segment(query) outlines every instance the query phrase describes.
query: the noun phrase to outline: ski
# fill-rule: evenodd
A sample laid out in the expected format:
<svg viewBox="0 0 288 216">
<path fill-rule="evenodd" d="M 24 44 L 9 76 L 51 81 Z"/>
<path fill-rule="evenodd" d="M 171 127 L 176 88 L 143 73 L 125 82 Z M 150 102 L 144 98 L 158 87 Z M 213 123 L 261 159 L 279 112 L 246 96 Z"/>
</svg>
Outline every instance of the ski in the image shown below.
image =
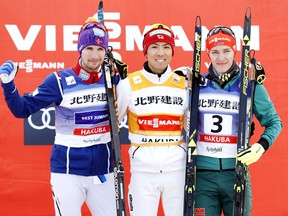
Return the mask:
<svg viewBox="0 0 288 216">
<path fill-rule="evenodd" d="M 195 23 L 194 49 L 193 64 L 193 69 L 192 73 L 188 74 L 188 95 L 189 99 L 187 117 L 187 121 L 186 136 L 185 140 L 187 144 L 186 167 L 185 179 L 184 196 L 184 216 L 195 216 L 195 197 L 196 175 L 196 159 L 197 155 L 196 150 L 197 137 L 198 121 L 198 111 L 199 89 L 199 85 L 201 81 L 202 77 L 200 73 L 201 61 L 201 43 L 202 31 L 201 20 L 200 16 L 197 15 Z"/>
<path fill-rule="evenodd" d="M 126 214 L 125 198 L 124 183 L 124 166 L 122 162 L 121 150 L 120 131 L 118 122 L 117 109 L 117 103 L 116 88 L 114 80 L 115 79 L 114 66 L 113 64 L 114 60 L 112 52 L 112 47 L 109 47 L 108 52 L 105 56 L 103 65 L 103 69 L 105 80 L 105 85 L 107 96 L 107 100 L 108 104 L 111 139 L 113 151 L 114 161 L 115 162 L 114 173 L 115 192 L 116 204 L 117 216 L 125 216 Z M 103 0 L 100 0 L 98 7 L 98 19 L 103 25 L 104 23 Z"/>
<path fill-rule="evenodd" d="M 249 146 L 250 138 L 250 130 L 252 118 L 252 108 L 253 104 L 252 97 L 253 96 L 252 92 L 256 83 L 253 81 L 250 82 L 250 89 L 249 86 L 249 78 L 250 48 L 251 20 L 251 8 L 247 7 L 245 14 L 244 21 L 243 37 L 242 50 L 241 69 L 240 80 L 240 89 L 239 112 L 238 130 L 237 151 L 237 155 L 244 150 Z M 236 167 L 235 165 L 236 177 L 234 187 L 234 197 L 233 216 L 243 216 L 245 209 L 245 194 L 247 171 L 247 166 L 236 159 Z M 247 106 L 250 99 L 250 110 L 247 110 Z M 249 100 L 249 95 L 251 97 Z"/>
</svg>

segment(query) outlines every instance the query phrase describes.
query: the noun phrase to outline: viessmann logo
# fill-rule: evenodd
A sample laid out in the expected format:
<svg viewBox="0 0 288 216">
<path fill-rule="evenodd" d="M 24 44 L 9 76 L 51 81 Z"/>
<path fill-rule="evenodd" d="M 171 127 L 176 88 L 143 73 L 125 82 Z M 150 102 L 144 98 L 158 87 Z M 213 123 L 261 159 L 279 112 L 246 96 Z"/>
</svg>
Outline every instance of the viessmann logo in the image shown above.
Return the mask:
<svg viewBox="0 0 288 216">
<path fill-rule="evenodd" d="M 17 51 L 30 51 L 31 48 L 41 35 L 44 35 L 44 42 L 45 52 L 77 51 L 77 47 L 78 33 L 82 25 L 61 25 L 49 24 L 37 25 L 31 24 L 29 28 L 25 27 L 25 28 L 20 27 L 19 24 L 3 24 L 9 36 L 15 45 Z M 120 12 L 105 12 L 105 24 L 109 32 L 109 45 L 113 47 L 114 55 L 115 58 L 122 59 L 120 54 L 116 50 L 129 51 L 133 51 L 137 50 L 142 51 L 142 43 L 143 35 L 148 31 L 149 27 L 147 24 L 145 27 L 137 25 L 121 25 L 121 16 Z M 19 68 L 27 71 L 25 72 L 32 72 L 36 69 L 61 69 L 65 68 L 64 62 L 47 61 L 38 61 L 31 58 L 19 62 Z M 189 40 L 188 34 L 191 38 L 191 34 L 190 30 L 185 29 L 180 25 L 173 25 L 171 28 L 175 35 L 175 46 L 180 47 L 185 51 L 194 51 L 192 45 L 194 41 Z M 251 49 L 258 50 L 260 49 L 260 29 L 258 25 L 253 25 L 251 28 Z M 235 33 L 237 50 L 241 49 L 243 33 L 243 29 L 240 25 L 229 26 Z M 206 36 L 209 30 L 206 26 L 202 26 L 202 45 L 201 50 L 204 51 L 206 50 L 204 41 L 206 40 Z M 62 32 L 63 44 L 56 43 L 56 34 L 59 38 L 59 32 Z M 125 44 L 121 44 L 120 37 L 124 37 Z M 97 18 L 97 14 L 93 15 Z"/>
<path fill-rule="evenodd" d="M 173 131 L 180 130 L 181 128 L 181 126 L 180 117 L 174 116 L 170 116 L 162 115 L 160 116 L 148 116 L 138 117 L 138 121 L 139 129 L 142 130 L 154 130 L 169 131 Z"/>
<path fill-rule="evenodd" d="M 63 62 L 49 62 L 35 61 L 32 59 L 27 59 L 24 61 L 19 61 L 18 64 L 19 69 L 24 69 L 27 73 L 31 73 L 32 72 L 36 69 L 36 70 L 43 69 L 48 69 L 52 70 L 63 69 L 65 68 L 65 63 Z"/>
</svg>

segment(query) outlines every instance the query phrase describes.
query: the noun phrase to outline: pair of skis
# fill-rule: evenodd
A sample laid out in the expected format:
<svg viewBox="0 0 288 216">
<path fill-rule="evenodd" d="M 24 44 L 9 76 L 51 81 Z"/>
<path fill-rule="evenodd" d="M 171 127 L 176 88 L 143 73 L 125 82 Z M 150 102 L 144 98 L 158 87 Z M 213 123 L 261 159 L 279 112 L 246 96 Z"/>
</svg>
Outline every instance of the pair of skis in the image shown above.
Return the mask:
<svg viewBox="0 0 288 216">
<path fill-rule="evenodd" d="M 255 77 L 254 73 L 251 75 L 250 88 L 248 88 L 249 84 L 248 80 L 250 76 L 249 74 L 250 54 L 250 46 L 251 24 L 251 9 L 252 8 L 248 7 L 245 14 L 244 23 L 242 49 L 241 73 L 240 76 L 240 89 L 239 112 L 238 129 L 237 150 L 237 154 L 238 154 L 250 146 L 250 131 L 252 120 L 252 111 L 254 95 L 255 81 Z M 247 172 L 248 170 L 246 165 L 237 160 L 236 161 L 236 168 L 235 166 L 236 173 L 236 177 L 234 187 L 234 197 L 233 216 L 240 216 L 244 215 L 245 209 L 245 195 Z M 247 107 L 249 98 L 250 96 L 250 100 L 249 109 Z"/>
<path fill-rule="evenodd" d="M 115 77 L 114 68 L 114 58 L 112 52 L 112 50 L 109 46 L 108 52 L 105 56 L 103 65 L 103 69 L 105 80 L 105 85 L 107 97 L 109 116 L 110 129 L 112 146 L 113 150 L 115 166 L 114 169 L 114 178 L 115 192 L 116 204 L 117 216 L 125 216 L 126 214 L 125 198 L 124 185 L 124 166 L 122 162 L 121 149 L 121 145 L 119 129 L 117 110 L 117 103 L 116 86 L 114 82 L 114 75 Z M 101 0 L 98 6 L 98 20 L 104 25 L 104 20 L 103 1 Z"/>
<path fill-rule="evenodd" d="M 251 17 L 252 13 L 250 7 L 248 7 L 245 14 L 244 21 L 243 37 L 242 52 L 241 73 L 239 111 L 238 137 L 237 148 L 237 154 L 250 147 L 250 132 L 252 123 L 253 111 L 254 95 L 256 83 L 261 85 L 265 81 L 266 77 L 263 67 L 257 63 L 255 57 L 254 58 L 255 51 L 250 49 L 251 22 Z M 234 188 L 234 216 L 243 216 L 245 212 L 245 194 L 247 171 L 247 166 L 236 160 L 236 178 Z M 249 75 L 249 63 L 253 64 L 252 65 L 252 71 Z M 250 78 L 250 85 L 248 90 L 248 78 Z M 247 109 L 247 105 L 249 104 L 249 109 Z M 250 103 L 248 103 L 250 95 Z"/>
<path fill-rule="evenodd" d="M 193 216 L 197 214 L 195 211 L 195 199 L 196 177 L 196 160 L 197 156 L 196 151 L 197 140 L 198 118 L 199 84 L 203 82 L 200 72 L 201 54 L 201 38 L 202 34 L 201 29 L 201 20 L 199 16 L 197 16 L 195 26 L 194 56 L 193 61 L 193 71 L 192 76 L 188 77 L 188 93 L 190 102 L 188 106 L 186 140 L 187 144 L 186 169 L 184 193 L 184 216 Z M 245 14 L 244 21 L 243 38 L 242 51 L 240 83 L 239 117 L 237 149 L 237 154 L 246 149 L 250 144 L 250 129 L 252 121 L 252 112 L 255 84 L 255 73 L 256 61 L 254 57 L 250 59 L 250 45 L 251 23 L 251 8 L 248 7 Z M 234 188 L 234 197 L 233 216 L 243 216 L 245 209 L 245 194 L 247 171 L 247 166 L 236 160 L 236 164 L 235 168 L 236 172 L 236 176 Z M 249 68 L 250 60 L 254 67 L 250 83 L 249 78 Z M 251 97 L 249 111 L 247 108 L 249 97 Z M 248 89 L 249 81 L 250 84 Z"/>
</svg>

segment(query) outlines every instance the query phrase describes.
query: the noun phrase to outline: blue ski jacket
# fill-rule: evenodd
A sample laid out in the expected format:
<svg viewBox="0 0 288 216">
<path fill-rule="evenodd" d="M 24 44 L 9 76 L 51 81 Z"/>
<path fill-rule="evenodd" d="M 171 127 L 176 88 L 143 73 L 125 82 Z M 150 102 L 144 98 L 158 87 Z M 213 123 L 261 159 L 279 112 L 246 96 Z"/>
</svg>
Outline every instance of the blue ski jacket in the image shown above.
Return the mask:
<svg viewBox="0 0 288 216">
<path fill-rule="evenodd" d="M 26 118 L 43 108 L 53 104 L 55 107 L 55 129 L 56 135 L 50 158 L 50 170 L 54 173 L 60 173 L 73 174 L 85 176 L 91 176 L 107 174 L 113 171 L 113 160 L 111 152 L 112 148 L 111 143 L 110 127 L 109 125 L 107 97 L 103 75 L 94 83 L 88 83 L 79 78 L 79 77 L 71 67 L 63 70 L 51 73 L 46 77 L 41 85 L 39 85 L 35 91 L 27 95 L 21 96 L 18 91 L 13 81 L 2 85 L 6 102 L 9 108 L 16 118 Z M 118 73 L 115 77 L 115 83 L 118 84 L 119 80 Z"/>
</svg>

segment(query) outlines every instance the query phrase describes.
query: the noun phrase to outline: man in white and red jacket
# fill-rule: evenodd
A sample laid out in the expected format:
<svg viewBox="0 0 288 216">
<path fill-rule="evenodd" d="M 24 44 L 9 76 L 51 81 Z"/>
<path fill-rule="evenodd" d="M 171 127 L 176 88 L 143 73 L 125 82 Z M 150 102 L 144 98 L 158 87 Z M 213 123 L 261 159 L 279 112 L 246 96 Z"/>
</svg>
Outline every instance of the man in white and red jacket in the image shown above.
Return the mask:
<svg viewBox="0 0 288 216">
<path fill-rule="evenodd" d="M 145 34 L 143 42 L 143 49 L 144 55 L 147 59 L 141 70 L 129 74 L 127 78 L 121 80 L 117 87 L 118 97 L 118 102 L 119 120 L 122 120 L 128 114 L 129 136 L 132 145 L 129 150 L 131 169 L 131 179 L 130 179 L 128 196 L 130 212 L 131 216 L 157 216 L 159 202 L 161 197 L 163 209 L 166 216 L 183 216 L 183 209 L 185 170 L 185 162 L 186 154 L 182 131 L 184 127 L 184 116 L 187 105 L 187 94 L 185 77 L 174 73 L 169 65 L 173 57 L 174 51 L 174 34 L 166 25 L 158 23 L 153 25 L 149 31 Z"/>
</svg>

